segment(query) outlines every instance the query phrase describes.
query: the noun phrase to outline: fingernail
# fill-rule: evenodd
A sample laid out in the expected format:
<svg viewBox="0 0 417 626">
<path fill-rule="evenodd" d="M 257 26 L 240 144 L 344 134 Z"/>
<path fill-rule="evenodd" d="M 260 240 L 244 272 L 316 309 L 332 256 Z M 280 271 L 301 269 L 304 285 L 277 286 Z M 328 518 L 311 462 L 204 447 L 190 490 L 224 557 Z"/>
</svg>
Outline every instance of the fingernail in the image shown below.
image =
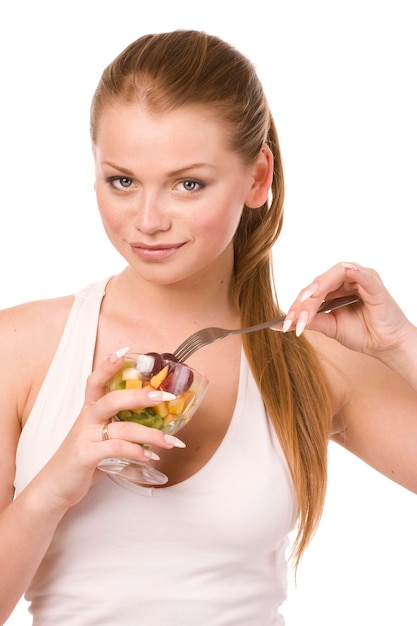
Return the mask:
<svg viewBox="0 0 417 626">
<path fill-rule="evenodd" d="M 301 295 L 299 301 L 303 302 L 309 298 L 316 293 L 317 289 L 318 289 L 319 285 L 318 283 L 314 283 L 306 289 Z"/>
<path fill-rule="evenodd" d="M 358 269 L 354 264 L 345 262 L 343 262 L 339 264 L 348 269 L 357 270 L 359 270 Z"/>
<path fill-rule="evenodd" d="M 143 452 L 144 456 L 152 460 L 160 460 L 160 459 L 159 455 L 154 452 L 150 450 L 144 450 Z"/>
<path fill-rule="evenodd" d="M 289 313 L 288 313 L 283 324 L 283 332 L 286 333 L 290 328 L 294 320 L 294 314 L 295 313 L 291 312 Z"/>
<path fill-rule="evenodd" d="M 153 390 L 147 393 L 147 395 L 149 399 L 155 401 L 159 401 L 174 400 L 177 396 L 169 392 L 161 391 L 163 390 Z"/>
<path fill-rule="evenodd" d="M 128 352 L 130 348 L 128 347 L 123 347 L 114 352 L 111 353 L 108 358 L 111 363 L 114 363 Z"/>
<path fill-rule="evenodd" d="M 308 315 L 307 311 L 302 311 L 299 316 L 298 319 L 296 326 L 296 335 L 297 337 L 301 335 L 305 328 L 308 320 Z"/>
<path fill-rule="evenodd" d="M 186 448 L 186 444 L 181 440 L 174 436 L 168 434 L 164 434 L 164 440 L 168 443 L 176 447 L 182 448 Z"/>
</svg>

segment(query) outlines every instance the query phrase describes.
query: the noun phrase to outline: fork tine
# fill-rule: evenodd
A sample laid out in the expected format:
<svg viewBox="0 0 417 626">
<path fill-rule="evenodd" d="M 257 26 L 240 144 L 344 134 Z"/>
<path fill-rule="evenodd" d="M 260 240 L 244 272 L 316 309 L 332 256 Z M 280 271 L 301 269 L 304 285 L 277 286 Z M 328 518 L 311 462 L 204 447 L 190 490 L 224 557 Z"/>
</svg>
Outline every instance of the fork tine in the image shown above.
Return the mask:
<svg viewBox="0 0 417 626">
<path fill-rule="evenodd" d="M 201 329 L 189 337 L 177 348 L 173 354 L 179 360 L 183 362 L 196 351 L 205 346 L 228 334 L 228 332 L 221 329 L 204 329 L 204 331 L 211 330 L 211 333 L 206 333 L 203 340 Z M 215 332 L 221 330 L 221 333 Z"/>
<path fill-rule="evenodd" d="M 194 334 L 189 337 L 174 351 L 174 355 L 178 360 L 183 361 L 195 351 L 199 346 L 199 338 L 198 334 Z"/>
<path fill-rule="evenodd" d="M 174 354 L 176 355 L 181 351 L 188 348 L 188 346 L 193 345 L 199 341 L 199 336 L 196 334 L 194 334 L 189 337 L 175 350 Z"/>
<path fill-rule="evenodd" d="M 178 349 L 174 352 L 174 356 L 180 361 L 183 362 L 196 351 L 200 348 L 207 344 L 200 342 L 197 338 L 192 342 L 185 341 L 183 346 Z"/>
<path fill-rule="evenodd" d="M 229 331 L 217 328 L 204 328 L 206 329 L 201 329 L 190 336 L 173 352 L 174 356 L 183 362 L 196 351 L 212 342 L 229 334 Z"/>
</svg>

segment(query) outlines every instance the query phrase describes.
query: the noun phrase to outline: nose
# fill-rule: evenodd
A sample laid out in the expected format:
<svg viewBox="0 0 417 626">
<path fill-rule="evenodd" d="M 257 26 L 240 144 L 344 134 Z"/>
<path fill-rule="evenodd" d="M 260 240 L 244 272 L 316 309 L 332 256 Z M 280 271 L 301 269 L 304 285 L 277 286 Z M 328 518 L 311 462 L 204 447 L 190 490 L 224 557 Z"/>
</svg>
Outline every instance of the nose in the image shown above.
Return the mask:
<svg viewBox="0 0 417 626">
<path fill-rule="evenodd" d="M 137 199 L 136 205 L 135 228 L 140 231 L 147 234 L 152 234 L 159 231 L 165 231 L 169 229 L 171 222 L 166 209 L 161 195 L 155 192 L 147 192 L 143 191 Z"/>
</svg>

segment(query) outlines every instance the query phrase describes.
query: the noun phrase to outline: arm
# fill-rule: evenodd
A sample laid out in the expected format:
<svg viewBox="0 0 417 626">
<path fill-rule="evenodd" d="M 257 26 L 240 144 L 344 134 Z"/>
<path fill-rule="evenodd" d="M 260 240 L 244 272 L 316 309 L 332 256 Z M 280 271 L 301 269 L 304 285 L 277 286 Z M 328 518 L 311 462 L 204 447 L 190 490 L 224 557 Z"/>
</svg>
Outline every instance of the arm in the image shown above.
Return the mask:
<svg viewBox="0 0 417 626">
<path fill-rule="evenodd" d="M 360 267 L 356 269 L 339 264 L 315 279 L 300 295 L 290 310 L 291 328 L 301 330 L 304 325 L 319 332 L 307 333 L 322 357 L 322 364 L 334 401 L 334 426 L 333 439 L 364 460 L 379 471 L 417 494 L 417 361 L 417 330 L 409 321 L 387 291 L 377 273 L 372 270 Z M 327 315 L 314 315 L 323 298 L 358 292 L 363 302 Z"/>
<path fill-rule="evenodd" d="M 308 338 L 316 347 L 321 359 L 322 366 L 333 398 L 333 429 L 331 435 L 331 439 L 360 458 L 381 473 L 417 494 L 417 394 L 407 382 L 395 372 L 374 358 L 366 356 L 345 348 L 338 343 L 318 333 L 308 331 Z"/>
</svg>

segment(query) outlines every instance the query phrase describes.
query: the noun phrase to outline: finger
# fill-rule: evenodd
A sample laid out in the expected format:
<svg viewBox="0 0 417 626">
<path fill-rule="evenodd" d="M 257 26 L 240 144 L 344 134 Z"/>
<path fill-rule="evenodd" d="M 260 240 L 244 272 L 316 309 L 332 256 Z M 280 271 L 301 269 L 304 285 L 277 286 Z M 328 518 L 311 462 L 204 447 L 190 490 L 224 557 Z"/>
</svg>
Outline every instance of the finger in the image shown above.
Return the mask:
<svg viewBox="0 0 417 626">
<path fill-rule="evenodd" d="M 288 312 L 282 328 L 285 333 L 294 329 L 298 337 L 304 330 L 311 322 L 314 318 L 320 306 L 325 299 L 330 299 L 338 296 L 359 292 L 359 287 L 358 280 L 361 266 L 357 264 L 347 263 L 340 263 L 335 265 L 324 273 L 316 277 L 309 285 L 299 292 L 298 297 L 291 306 Z"/>
<path fill-rule="evenodd" d="M 98 436 L 97 440 L 106 442 L 110 441 L 121 440 L 139 444 L 156 446 L 169 449 L 174 447 L 185 448 L 184 442 L 175 436 L 165 433 L 157 428 L 153 428 L 129 421 L 113 421 L 104 425 L 98 432 Z"/>
<path fill-rule="evenodd" d="M 122 366 L 123 362 L 123 356 L 128 353 L 129 349 L 127 346 L 107 355 L 106 359 L 96 367 L 87 379 L 86 391 L 85 398 L 87 402 L 94 402 L 104 394 L 107 390 L 107 385 L 110 380 Z"/>
<path fill-rule="evenodd" d="M 343 262 L 335 265 L 325 272 L 317 276 L 308 286 L 301 290 L 294 304 L 302 303 L 310 299 L 316 300 L 321 303 L 325 299 L 336 297 L 338 295 L 354 292 L 357 287 L 357 282 L 361 277 L 362 271 L 366 268 L 363 268 L 358 264 Z"/>
<path fill-rule="evenodd" d="M 159 460 L 159 456 L 155 451 L 150 449 L 151 446 L 169 449 L 174 447 L 181 448 L 185 448 L 185 443 L 176 437 L 165 433 L 157 429 L 150 428 L 133 422 L 113 422 L 104 425 L 100 432 L 98 441 L 96 447 L 96 463 L 106 458 L 126 458 L 138 461 Z"/>
<path fill-rule="evenodd" d="M 164 401 L 174 400 L 177 397 L 171 393 L 146 387 L 141 389 L 121 390 L 113 390 L 100 397 L 97 401 L 90 403 L 86 403 L 87 410 L 85 420 L 91 422 L 97 422 L 103 425 L 120 411 L 127 410 L 151 407 L 155 406 Z"/>
</svg>

